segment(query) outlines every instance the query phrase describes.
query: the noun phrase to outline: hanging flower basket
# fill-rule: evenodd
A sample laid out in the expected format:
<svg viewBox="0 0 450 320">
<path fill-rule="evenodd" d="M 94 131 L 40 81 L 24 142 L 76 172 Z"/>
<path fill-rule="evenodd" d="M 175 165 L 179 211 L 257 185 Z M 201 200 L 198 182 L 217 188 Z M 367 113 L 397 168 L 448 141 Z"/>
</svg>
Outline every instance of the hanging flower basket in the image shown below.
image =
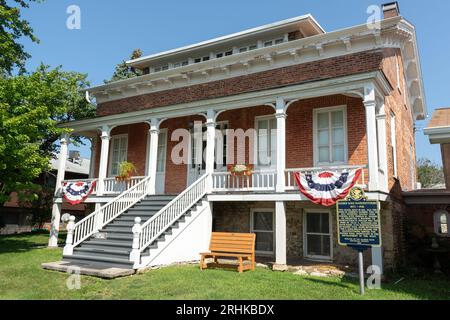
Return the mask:
<svg viewBox="0 0 450 320">
<path fill-rule="evenodd" d="M 231 174 L 233 176 L 250 176 L 253 174 L 254 166 L 252 165 L 228 165 L 228 170 Z"/>
</svg>

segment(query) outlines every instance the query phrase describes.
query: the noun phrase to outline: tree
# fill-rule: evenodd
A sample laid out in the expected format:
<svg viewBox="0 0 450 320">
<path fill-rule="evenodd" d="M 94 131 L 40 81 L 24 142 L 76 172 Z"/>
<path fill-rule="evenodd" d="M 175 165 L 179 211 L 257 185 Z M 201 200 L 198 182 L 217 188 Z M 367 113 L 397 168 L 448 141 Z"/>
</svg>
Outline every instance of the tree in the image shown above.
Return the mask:
<svg viewBox="0 0 450 320">
<path fill-rule="evenodd" d="M 444 177 L 443 168 L 434 163 L 431 160 L 424 158 L 419 159 L 417 164 L 418 172 L 418 177 L 419 181 L 422 185 L 423 188 L 429 188 L 440 184 L 444 184 Z"/>
<path fill-rule="evenodd" d="M 135 77 L 142 75 L 142 72 L 131 67 L 127 65 L 125 60 L 118 64 L 115 68 L 115 70 L 111 79 L 107 80 L 103 81 L 106 83 L 110 83 L 115 81 L 122 80 Z M 132 53 L 130 58 L 131 60 L 139 58 L 142 56 L 142 51 L 139 49 L 135 49 Z"/>
<path fill-rule="evenodd" d="M 81 91 L 89 85 L 84 74 L 62 71 L 60 67 L 52 69 L 42 64 L 35 72 L 14 77 L 0 78 L 0 207 L 8 200 L 10 193 L 24 185 L 28 185 L 43 172 L 48 171 L 50 159 L 59 147 L 55 142 L 65 130 L 57 126 L 58 122 L 87 118 L 95 115 L 95 106 L 89 104 L 85 99 Z M 74 142 L 81 143 L 80 138 L 74 138 Z"/>
<path fill-rule="evenodd" d="M 31 56 L 24 50 L 24 46 L 17 41 L 23 37 L 30 39 L 33 42 L 38 43 L 39 41 L 37 37 L 33 34 L 33 29 L 30 27 L 29 22 L 21 18 L 21 8 L 29 8 L 29 3 L 34 2 L 42 2 L 39 0 L 13 0 L 9 1 L 5 0 L 0 0 L 0 76 L 7 76 L 12 74 L 14 69 L 17 68 L 20 74 L 25 71 L 25 62 Z M 8 2 L 16 3 L 17 6 L 8 5 Z"/>
</svg>

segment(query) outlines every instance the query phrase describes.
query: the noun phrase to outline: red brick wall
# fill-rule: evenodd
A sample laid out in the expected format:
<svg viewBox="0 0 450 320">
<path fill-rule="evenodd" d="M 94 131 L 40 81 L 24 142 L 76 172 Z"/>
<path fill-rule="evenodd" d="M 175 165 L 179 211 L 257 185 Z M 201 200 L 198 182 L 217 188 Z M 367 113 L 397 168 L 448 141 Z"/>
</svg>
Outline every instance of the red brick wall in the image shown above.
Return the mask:
<svg viewBox="0 0 450 320">
<path fill-rule="evenodd" d="M 291 66 L 247 75 L 238 77 L 180 88 L 167 90 L 139 96 L 122 99 L 99 104 L 97 111 L 97 116 L 103 116 L 147 109 L 202 100 L 222 97 L 245 93 L 270 89 L 307 82 L 327 79 L 372 71 L 380 70 L 383 58 L 383 50 L 375 50 L 338 57 Z"/>
<path fill-rule="evenodd" d="M 388 168 L 389 176 L 389 188 L 394 196 L 401 197 L 400 192 L 414 189 L 412 182 L 413 178 L 411 174 L 410 163 L 412 157 L 414 165 L 414 177 L 416 170 L 415 166 L 416 160 L 414 122 L 410 106 L 406 102 L 405 96 L 406 92 L 406 81 L 404 77 L 402 61 L 399 50 L 391 49 L 385 51 L 385 58 L 383 62 L 383 70 L 387 78 L 394 90 L 392 94 L 386 98 L 385 104 L 386 110 L 386 127 Z M 393 157 L 391 139 L 391 112 L 395 113 L 396 125 L 397 165 L 398 179 L 394 178 L 393 173 Z M 400 83 L 398 87 L 397 83 L 397 62 L 399 66 L 400 78 Z M 412 155 L 410 148 L 411 144 L 413 148 Z"/>
</svg>

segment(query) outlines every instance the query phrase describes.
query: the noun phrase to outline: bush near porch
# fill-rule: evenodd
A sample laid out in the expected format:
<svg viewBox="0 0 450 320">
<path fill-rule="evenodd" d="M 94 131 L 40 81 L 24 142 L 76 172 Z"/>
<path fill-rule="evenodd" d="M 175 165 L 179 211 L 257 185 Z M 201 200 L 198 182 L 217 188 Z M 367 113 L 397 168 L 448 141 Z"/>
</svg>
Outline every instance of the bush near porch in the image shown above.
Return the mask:
<svg viewBox="0 0 450 320">
<path fill-rule="evenodd" d="M 46 248 L 48 234 L 24 234 L 26 235 L 0 236 L 0 299 L 167 299 L 191 299 L 195 300 L 210 299 L 299 299 L 344 299 L 348 300 L 369 299 L 407 300 L 414 299 L 450 299 L 450 279 L 444 276 L 440 277 L 425 275 L 413 278 L 406 276 L 404 280 L 395 283 L 401 276 L 383 285 L 383 290 L 368 290 L 367 295 L 362 298 L 358 293 L 358 279 L 301 277 L 290 273 L 281 273 L 259 268 L 254 272 L 239 274 L 233 271 L 211 269 L 201 272 L 197 265 L 177 266 L 164 268 L 125 278 L 106 280 L 90 277 L 81 277 L 81 290 L 68 290 L 66 286 L 67 274 L 43 270 L 40 266 L 41 263 L 61 260 L 62 250 Z"/>
</svg>

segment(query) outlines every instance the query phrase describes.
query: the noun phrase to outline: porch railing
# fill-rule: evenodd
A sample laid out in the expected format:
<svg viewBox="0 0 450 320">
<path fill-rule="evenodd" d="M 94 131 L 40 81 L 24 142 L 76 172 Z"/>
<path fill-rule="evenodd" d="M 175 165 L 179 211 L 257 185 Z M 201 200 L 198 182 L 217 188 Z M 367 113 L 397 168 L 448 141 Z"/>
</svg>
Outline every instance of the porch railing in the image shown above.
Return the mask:
<svg viewBox="0 0 450 320">
<path fill-rule="evenodd" d="M 312 173 L 326 171 L 341 171 L 348 170 L 363 169 L 362 174 L 357 184 L 358 186 L 363 188 L 367 188 L 367 183 L 365 178 L 366 174 L 365 172 L 368 166 L 335 166 L 333 167 L 322 167 L 306 168 L 288 169 L 284 172 L 286 172 L 286 191 L 291 191 L 299 189 L 294 175 L 296 172 L 305 173 Z"/>
<path fill-rule="evenodd" d="M 213 184 L 213 192 L 238 192 L 261 191 L 274 191 L 276 187 L 276 170 L 258 170 L 253 172 L 253 174 L 249 176 L 235 176 L 228 172 L 215 172 L 212 174 Z"/>
<path fill-rule="evenodd" d="M 133 229 L 134 236 L 133 245 L 133 250 L 130 255 L 130 260 L 135 262 L 135 264 L 139 266 L 141 253 L 155 240 L 169 228 L 174 223 L 182 216 L 195 204 L 206 195 L 209 174 L 205 174 L 184 191 L 175 198 L 151 218 L 138 228 L 137 232 Z M 138 223 L 139 219 L 135 222 Z"/>
<path fill-rule="evenodd" d="M 71 234 L 71 243 L 66 243 L 66 246 L 70 246 L 73 248 L 96 233 L 107 224 L 116 218 L 141 200 L 148 194 L 149 184 L 151 177 L 147 177 L 115 198 L 82 220 L 77 223 L 69 230 Z"/>
</svg>

